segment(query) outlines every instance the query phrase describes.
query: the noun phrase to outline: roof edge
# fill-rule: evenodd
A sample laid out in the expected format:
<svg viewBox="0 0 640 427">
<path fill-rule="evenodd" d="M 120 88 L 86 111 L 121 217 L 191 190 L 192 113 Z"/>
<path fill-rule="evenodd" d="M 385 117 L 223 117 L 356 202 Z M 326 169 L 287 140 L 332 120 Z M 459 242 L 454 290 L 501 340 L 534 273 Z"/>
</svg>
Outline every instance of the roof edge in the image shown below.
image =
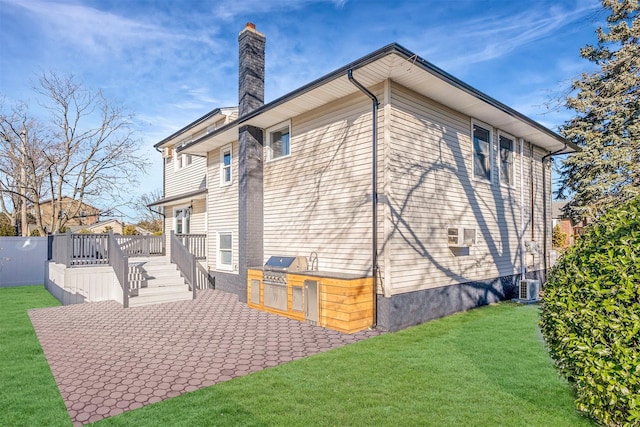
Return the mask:
<svg viewBox="0 0 640 427">
<path fill-rule="evenodd" d="M 205 188 L 176 195 L 162 198 L 151 203 L 146 205 L 148 207 L 158 206 L 167 203 L 174 201 L 199 195 L 204 194 L 208 192 L 208 188 Z"/>
<path fill-rule="evenodd" d="M 349 69 L 357 69 L 390 54 L 397 54 L 417 64 L 425 70 L 449 84 L 471 95 L 493 107 L 529 125 L 570 148 L 574 151 L 581 151 L 580 147 L 552 130 L 477 89 L 448 73 L 397 43 L 391 43 L 333 71 L 248 113 L 209 134 L 202 137 L 183 146 L 178 151 L 191 147 L 203 141 L 208 137 L 216 135 L 232 127 L 237 126 L 304 93 L 312 90 L 328 82 L 345 75 Z M 164 140 L 164 142 L 182 131 L 182 130 Z"/>
<path fill-rule="evenodd" d="M 221 113 L 225 110 L 233 109 L 237 109 L 237 107 L 220 107 L 215 109 L 211 111 L 175 132 L 154 145 L 155 149 L 179 135 L 192 128 Z"/>
</svg>

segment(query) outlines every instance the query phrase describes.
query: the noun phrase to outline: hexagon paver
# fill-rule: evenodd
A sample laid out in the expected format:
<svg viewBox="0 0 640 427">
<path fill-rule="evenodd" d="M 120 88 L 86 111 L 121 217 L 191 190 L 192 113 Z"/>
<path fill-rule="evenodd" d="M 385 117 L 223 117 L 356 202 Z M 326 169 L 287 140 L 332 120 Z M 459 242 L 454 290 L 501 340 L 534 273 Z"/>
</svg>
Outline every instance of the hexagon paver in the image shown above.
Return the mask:
<svg viewBox="0 0 640 427">
<path fill-rule="evenodd" d="M 253 309 L 238 301 L 237 295 L 217 290 L 200 290 L 195 300 L 161 304 L 124 309 L 119 303 L 108 301 L 30 310 L 29 315 L 74 426 L 79 426 L 226 380 L 378 335 L 380 331 L 370 330 L 348 335 Z"/>
</svg>

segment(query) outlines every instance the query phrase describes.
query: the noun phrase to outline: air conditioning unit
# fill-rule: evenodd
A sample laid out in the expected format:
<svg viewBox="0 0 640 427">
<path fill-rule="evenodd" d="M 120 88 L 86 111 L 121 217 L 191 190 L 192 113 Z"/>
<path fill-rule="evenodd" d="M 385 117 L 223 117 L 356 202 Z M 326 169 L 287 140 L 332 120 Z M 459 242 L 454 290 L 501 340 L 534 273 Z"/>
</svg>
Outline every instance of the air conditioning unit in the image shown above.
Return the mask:
<svg viewBox="0 0 640 427">
<path fill-rule="evenodd" d="M 164 147 L 162 153 L 163 158 L 171 158 L 173 155 L 173 149 L 170 147 Z"/>
<path fill-rule="evenodd" d="M 528 279 L 524 279 L 520 281 L 519 292 L 518 296 L 520 300 L 533 302 L 538 300 L 539 298 L 540 281 L 536 280 Z"/>
<path fill-rule="evenodd" d="M 476 229 L 472 229 L 456 227 L 447 229 L 448 243 L 448 247 L 468 247 L 472 246 L 476 244 Z"/>
<path fill-rule="evenodd" d="M 538 243 L 535 241 L 529 241 L 525 242 L 525 248 L 530 254 L 537 255 L 538 251 Z"/>
</svg>

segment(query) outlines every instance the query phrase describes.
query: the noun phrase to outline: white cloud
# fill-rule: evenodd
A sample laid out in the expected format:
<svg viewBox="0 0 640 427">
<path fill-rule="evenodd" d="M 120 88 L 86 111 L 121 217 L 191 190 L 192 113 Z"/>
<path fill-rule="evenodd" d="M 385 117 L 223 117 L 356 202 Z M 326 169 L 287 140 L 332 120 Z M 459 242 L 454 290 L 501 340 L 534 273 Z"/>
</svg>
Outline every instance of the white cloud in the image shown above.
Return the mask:
<svg viewBox="0 0 640 427">
<path fill-rule="evenodd" d="M 598 7 L 594 2 L 582 2 L 576 8 L 550 7 L 527 2 L 528 8 L 515 15 L 505 12 L 493 15 L 487 14 L 468 20 L 463 20 L 455 24 L 457 31 L 451 31 L 451 22 L 445 27 L 433 28 L 424 32 L 420 39 L 428 42 L 418 50 L 438 59 L 438 65 L 448 70 L 453 70 L 502 57 L 527 45 L 552 36 L 562 28 L 573 22 L 584 19 Z"/>
</svg>

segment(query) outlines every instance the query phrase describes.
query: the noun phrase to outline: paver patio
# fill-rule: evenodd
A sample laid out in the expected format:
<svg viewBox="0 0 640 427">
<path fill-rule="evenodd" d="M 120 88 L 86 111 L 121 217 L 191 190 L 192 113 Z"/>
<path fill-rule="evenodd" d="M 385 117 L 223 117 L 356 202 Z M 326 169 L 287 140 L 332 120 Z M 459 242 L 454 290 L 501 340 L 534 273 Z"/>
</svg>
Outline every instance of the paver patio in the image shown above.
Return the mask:
<svg viewBox="0 0 640 427">
<path fill-rule="evenodd" d="M 381 331 L 369 330 L 349 335 L 252 309 L 239 301 L 236 295 L 216 290 L 199 291 L 195 300 L 124 309 L 120 304 L 110 301 L 31 310 L 29 314 L 37 335 L 74 425 L 82 425 L 237 377 L 378 335 Z"/>
</svg>

